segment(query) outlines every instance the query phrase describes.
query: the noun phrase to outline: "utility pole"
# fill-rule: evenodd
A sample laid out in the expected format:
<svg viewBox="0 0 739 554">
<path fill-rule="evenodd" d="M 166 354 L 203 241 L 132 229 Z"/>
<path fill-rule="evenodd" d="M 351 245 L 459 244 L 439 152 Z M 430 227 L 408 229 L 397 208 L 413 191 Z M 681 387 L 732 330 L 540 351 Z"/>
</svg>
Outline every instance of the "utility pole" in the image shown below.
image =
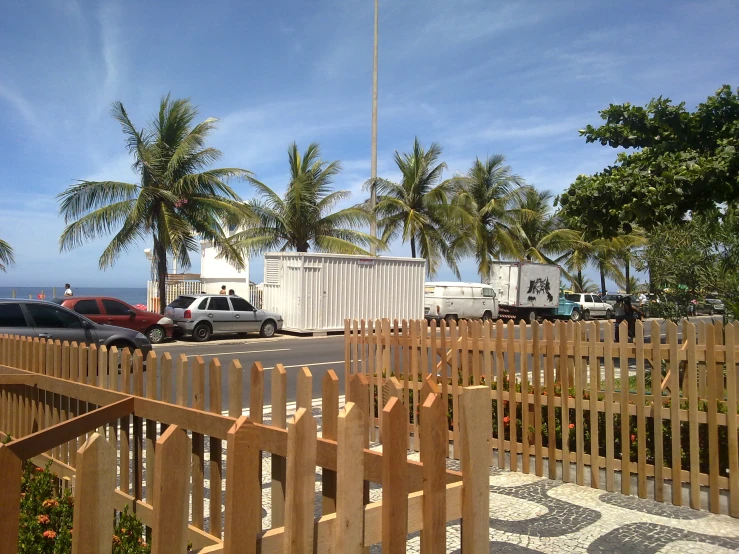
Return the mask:
<svg viewBox="0 0 739 554">
<path fill-rule="evenodd" d="M 371 157 L 371 196 L 370 203 L 372 211 L 371 228 L 371 235 L 376 238 L 377 236 L 377 223 L 376 216 L 374 211 L 377 203 L 376 186 L 375 180 L 377 177 L 377 119 L 378 97 L 378 22 L 379 0 L 374 0 L 374 48 L 373 81 L 372 104 L 372 134 Z M 376 247 L 373 243 L 370 248 L 371 255 L 376 255 Z"/>
</svg>

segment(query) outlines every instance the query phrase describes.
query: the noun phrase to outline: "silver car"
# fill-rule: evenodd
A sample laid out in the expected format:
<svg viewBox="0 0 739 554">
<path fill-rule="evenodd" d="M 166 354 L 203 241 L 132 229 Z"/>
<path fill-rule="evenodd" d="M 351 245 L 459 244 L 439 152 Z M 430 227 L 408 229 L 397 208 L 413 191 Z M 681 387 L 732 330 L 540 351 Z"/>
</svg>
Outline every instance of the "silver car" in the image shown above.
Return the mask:
<svg viewBox="0 0 739 554">
<path fill-rule="evenodd" d="M 152 349 L 152 345 L 146 336 L 134 330 L 115 326 L 96 323 L 83 316 L 55 303 L 37 300 L 0 299 L 0 333 L 14 335 L 72 342 L 90 344 L 104 345 L 108 348 L 115 346 L 119 349 L 140 350 L 145 358 Z"/>
<path fill-rule="evenodd" d="M 240 333 L 259 332 L 262 337 L 270 337 L 283 328 L 283 318 L 278 314 L 254 308 L 246 299 L 236 296 L 199 294 L 199 295 L 181 295 L 165 308 L 165 315 L 173 320 L 179 335 L 192 336 L 195 341 L 199 342 L 208 341 L 212 334 L 221 333 Z"/>
</svg>

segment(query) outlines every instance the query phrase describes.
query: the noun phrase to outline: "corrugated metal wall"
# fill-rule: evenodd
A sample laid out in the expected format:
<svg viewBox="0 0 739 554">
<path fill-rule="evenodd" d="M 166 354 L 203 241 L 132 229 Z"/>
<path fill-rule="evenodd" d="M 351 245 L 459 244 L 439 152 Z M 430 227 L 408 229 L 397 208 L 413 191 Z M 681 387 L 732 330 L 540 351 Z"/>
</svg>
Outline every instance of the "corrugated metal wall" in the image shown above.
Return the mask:
<svg viewBox="0 0 739 554">
<path fill-rule="evenodd" d="M 358 256 L 342 256 L 315 254 L 266 254 L 265 259 L 265 268 L 269 267 L 270 281 L 274 282 L 277 273 L 279 284 L 269 284 L 265 275 L 264 309 L 274 310 L 283 316 L 286 328 L 300 331 L 327 330 L 342 330 L 345 319 L 376 319 L 381 318 L 414 319 L 423 318 L 423 292 L 425 273 L 425 262 L 421 260 L 390 258 L 365 258 Z M 275 259 L 281 259 L 280 270 L 275 270 Z"/>
</svg>

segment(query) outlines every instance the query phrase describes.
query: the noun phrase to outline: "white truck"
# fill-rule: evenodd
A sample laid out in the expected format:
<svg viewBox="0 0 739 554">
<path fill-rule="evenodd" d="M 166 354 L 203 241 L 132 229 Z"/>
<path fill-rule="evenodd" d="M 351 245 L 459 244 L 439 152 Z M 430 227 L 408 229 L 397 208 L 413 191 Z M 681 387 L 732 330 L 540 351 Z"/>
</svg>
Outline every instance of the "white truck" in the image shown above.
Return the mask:
<svg viewBox="0 0 739 554">
<path fill-rule="evenodd" d="M 538 319 L 552 319 L 558 317 L 560 276 L 561 271 L 559 266 L 526 262 L 494 262 L 487 282 L 494 290 L 497 296 L 499 312 L 501 318 L 523 319 L 530 323 Z"/>
<path fill-rule="evenodd" d="M 445 319 L 448 323 L 460 319 L 475 319 L 492 320 L 498 318 L 498 307 L 495 292 L 491 286 L 480 283 L 450 282 L 426 282 L 424 293 L 424 310 L 425 318 L 429 320 L 434 319 L 438 320 Z"/>
</svg>

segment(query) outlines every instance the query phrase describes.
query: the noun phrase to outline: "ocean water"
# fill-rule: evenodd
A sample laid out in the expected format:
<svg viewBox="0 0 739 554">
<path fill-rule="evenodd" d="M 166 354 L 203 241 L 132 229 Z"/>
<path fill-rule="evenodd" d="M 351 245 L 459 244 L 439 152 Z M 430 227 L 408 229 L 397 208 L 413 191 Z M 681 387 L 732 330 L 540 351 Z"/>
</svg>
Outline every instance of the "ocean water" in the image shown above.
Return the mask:
<svg viewBox="0 0 739 554">
<path fill-rule="evenodd" d="M 147 288 L 143 287 L 131 288 L 109 287 L 77 287 L 73 286 L 72 289 L 75 296 L 106 296 L 119 299 L 133 305 L 140 303 L 146 305 Z M 16 298 L 29 298 L 29 294 L 34 299 L 44 290 L 47 300 L 53 298 L 53 286 L 47 287 L 0 287 L 0 298 L 9 298 L 13 296 L 13 290 Z M 56 287 L 56 293 L 57 297 L 63 296 L 64 292 L 63 282 L 62 285 Z"/>
</svg>

